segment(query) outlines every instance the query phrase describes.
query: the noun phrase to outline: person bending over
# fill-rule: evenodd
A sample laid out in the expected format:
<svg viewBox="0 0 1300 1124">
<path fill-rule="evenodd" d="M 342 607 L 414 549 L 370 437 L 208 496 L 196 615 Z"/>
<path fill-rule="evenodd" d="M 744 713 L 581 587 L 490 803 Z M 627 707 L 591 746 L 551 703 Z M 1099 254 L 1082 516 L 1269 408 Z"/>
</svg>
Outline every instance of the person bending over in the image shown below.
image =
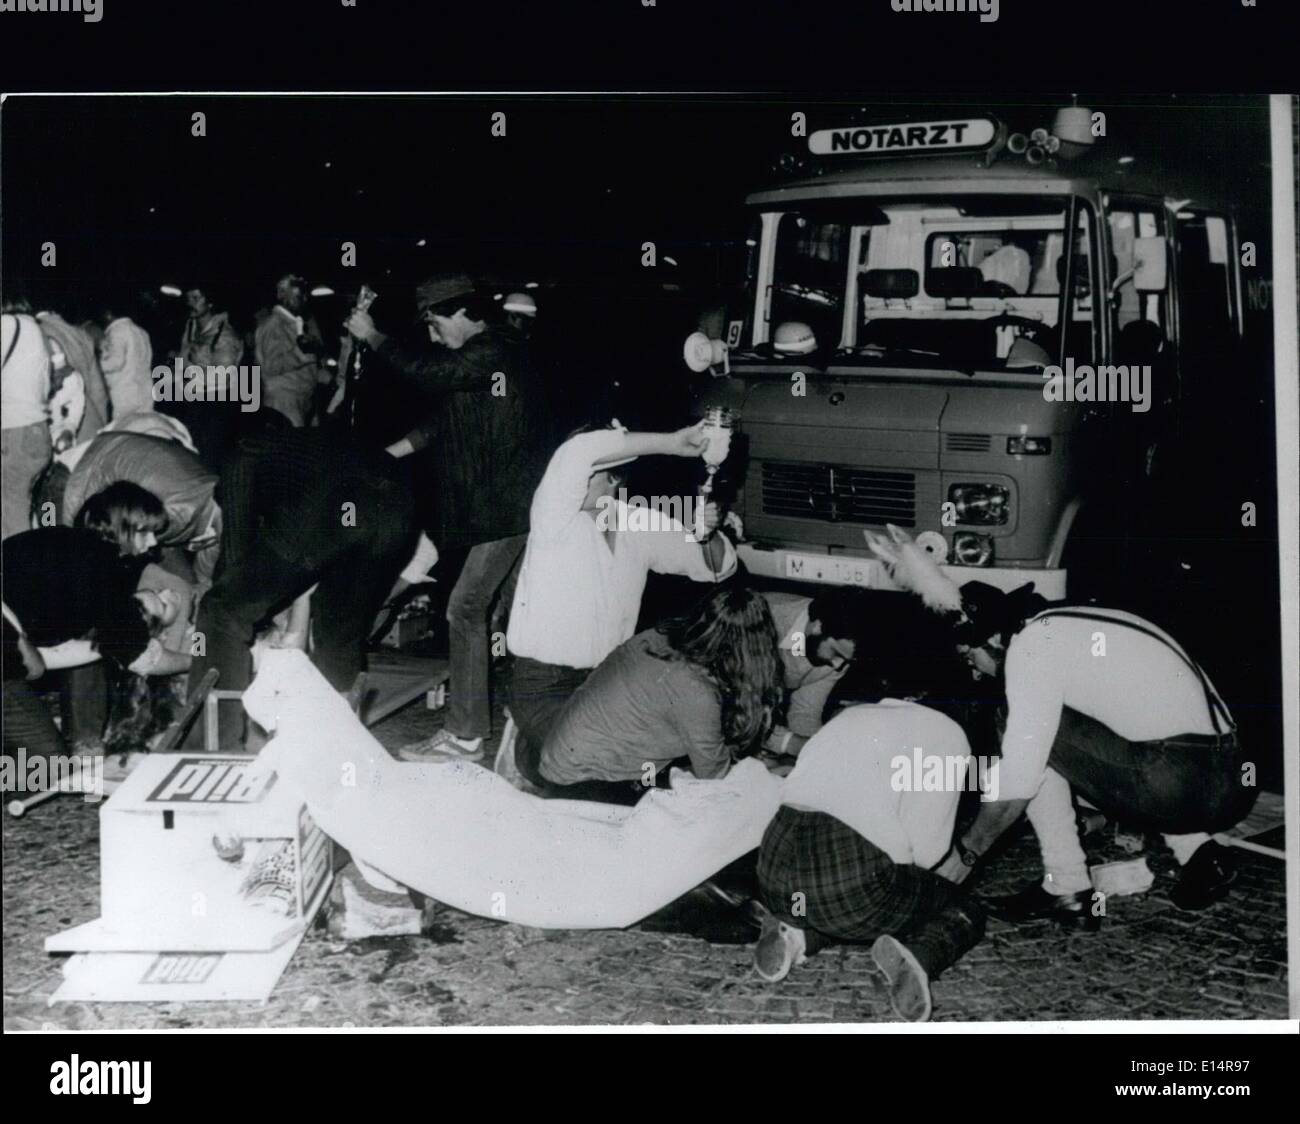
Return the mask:
<svg viewBox="0 0 1300 1124">
<path fill-rule="evenodd" d="M 897 782 L 899 761 L 910 762 L 917 750 L 943 761 L 946 776 L 953 761 L 965 778 L 971 754 L 962 728 L 941 713 L 912 703 L 888 700 L 846 709 L 824 726 L 804 747 L 784 786 L 781 809 L 764 834 L 759 854 L 758 877 L 765 917 L 755 953 L 756 971 L 769 982 L 779 982 L 797 964 L 831 942 L 872 943 L 873 958 L 889 980 L 891 1000 L 898 1015 L 913 1022 L 930 1018 L 930 981 L 982 939 L 984 912 L 952 883 L 929 870 L 948 851 L 961 790 L 956 784 L 935 792 Z"/>
<path fill-rule="evenodd" d="M 1133 613 L 1090 606 L 1050 605 L 1027 585 L 1009 594 L 977 581 L 956 588 L 894 527 L 892 544 L 868 536 L 874 550 L 894 566 L 896 581 L 929 589 L 954 626 L 955 643 L 978 675 L 998 677 L 1006 691 L 1007 723 L 1001 742 L 999 800 L 986 803 L 937 871 L 956 882 L 964 880 L 994 842 L 1025 812 L 1038 838 L 1046 875 L 1042 883 L 1015 895 L 989 900 L 990 912 L 1013 922 L 1048 916 L 1070 927 L 1093 931 L 1100 927 L 1103 906 L 1093 889 L 1072 803 L 1071 787 L 1102 812 L 1126 824 L 1161 832 L 1182 869 L 1170 897 L 1180 909 L 1199 910 L 1224 897 L 1237 874 L 1229 852 L 1208 834 L 1232 826 L 1247 813 L 1256 793 L 1232 717 L 1203 669 L 1167 633 Z"/>
<path fill-rule="evenodd" d="M 173 675 L 189 667 L 189 655 L 165 650 L 161 638 L 173 621 L 175 608 L 164 598 L 135 591 L 140 569 L 120 557 L 115 547 L 88 530 L 56 527 L 20 533 L 3 543 L 4 617 L 4 748 L 9 753 L 25 747 L 30 756 L 67 753 L 67 742 L 29 682 L 49 671 L 83 664 L 102 656 L 138 675 Z"/>
<path fill-rule="evenodd" d="M 348 693 L 365 667 L 364 647 L 370 626 L 412 548 L 415 535 L 413 503 L 398 463 L 386 455 L 329 435 L 319 429 L 290 428 L 274 410 L 262 410 L 267 431 L 242 437 L 223 466 L 219 494 L 223 515 L 221 566 L 213 586 L 200 603 L 196 630 L 205 637 L 206 651 L 196 657 L 189 682 L 192 691 L 210 666 L 220 669 L 219 689 L 244 690 L 251 680 L 251 648 L 259 624 L 285 609 L 316 584 L 311 606 L 314 663 L 337 690 Z M 227 751 L 242 743 L 242 709 L 237 701 L 220 704 L 220 745 Z"/>
<path fill-rule="evenodd" d="M 725 776 L 733 760 L 757 750 L 770 727 L 782 693 L 775 626 L 763 595 L 731 583 L 712 593 L 691 611 L 632 637 L 607 657 L 566 705 L 536 759 L 528 755 L 520 762 L 523 775 L 549 796 L 633 804 L 671 763 L 686 757 L 695 776 L 709 780 Z"/>
</svg>

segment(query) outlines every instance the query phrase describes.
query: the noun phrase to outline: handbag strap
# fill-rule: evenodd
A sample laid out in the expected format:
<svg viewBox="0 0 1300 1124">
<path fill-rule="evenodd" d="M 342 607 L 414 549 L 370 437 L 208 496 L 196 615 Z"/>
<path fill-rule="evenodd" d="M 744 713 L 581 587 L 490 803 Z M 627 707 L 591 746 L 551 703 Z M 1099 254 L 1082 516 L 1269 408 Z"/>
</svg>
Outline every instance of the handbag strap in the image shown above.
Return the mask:
<svg viewBox="0 0 1300 1124">
<path fill-rule="evenodd" d="M 1193 671 L 1205 694 L 1207 705 L 1216 735 L 1235 730 L 1235 725 L 1227 708 L 1210 684 L 1202 668 L 1169 638 L 1140 624 L 1095 612 L 1087 612 L 1072 608 L 1048 609 L 1031 620 L 1036 621 L 1055 616 L 1095 621 L 1125 627 L 1144 634 L 1160 642 L 1176 654 Z M 1220 713 L 1228 730 L 1220 729 Z"/>
</svg>

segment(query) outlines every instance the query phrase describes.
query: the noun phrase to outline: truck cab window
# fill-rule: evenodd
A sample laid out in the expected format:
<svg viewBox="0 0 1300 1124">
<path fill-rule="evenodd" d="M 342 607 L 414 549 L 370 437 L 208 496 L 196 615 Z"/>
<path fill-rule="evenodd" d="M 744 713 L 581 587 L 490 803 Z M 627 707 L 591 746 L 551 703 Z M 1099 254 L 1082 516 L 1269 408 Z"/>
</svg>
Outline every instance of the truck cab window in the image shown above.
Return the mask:
<svg viewBox="0 0 1300 1124">
<path fill-rule="evenodd" d="M 771 325 L 773 329 L 787 321 L 801 321 L 812 328 L 820 348 L 832 348 L 839 343 L 851 226 L 844 223 L 827 221 L 797 213 L 787 213 L 781 217 L 777 231 L 775 265 L 771 307 Z"/>
</svg>

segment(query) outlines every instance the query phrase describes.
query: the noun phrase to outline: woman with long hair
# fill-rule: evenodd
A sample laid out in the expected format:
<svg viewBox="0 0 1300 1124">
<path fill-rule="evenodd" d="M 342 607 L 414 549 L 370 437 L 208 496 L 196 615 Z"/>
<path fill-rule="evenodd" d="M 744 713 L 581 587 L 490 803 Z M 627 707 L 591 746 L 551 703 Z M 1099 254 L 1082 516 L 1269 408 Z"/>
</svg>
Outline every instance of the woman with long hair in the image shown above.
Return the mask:
<svg viewBox="0 0 1300 1124">
<path fill-rule="evenodd" d="M 570 700 L 535 759 L 520 763 L 523 774 L 547 796 L 633 804 L 671 763 L 686 757 L 695 776 L 709 780 L 726 774 L 732 762 L 758 750 L 769 731 L 781 699 L 782 683 L 776 629 L 764 597 L 746 586 L 730 583 L 716 589 L 693 609 L 631 638 L 608 656 Z"/>
</svg>

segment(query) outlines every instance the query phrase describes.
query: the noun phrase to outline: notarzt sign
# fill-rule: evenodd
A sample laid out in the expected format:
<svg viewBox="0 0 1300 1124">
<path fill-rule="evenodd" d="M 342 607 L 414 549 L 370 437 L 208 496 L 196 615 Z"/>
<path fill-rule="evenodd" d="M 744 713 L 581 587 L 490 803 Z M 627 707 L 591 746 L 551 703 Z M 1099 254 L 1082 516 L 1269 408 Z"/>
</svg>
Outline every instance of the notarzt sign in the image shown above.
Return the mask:
<svg viewBox="0 0 1300 1124">
<path fill-rule="evenodd" d="M 988 118 L 969 119 L 874 126 L 850 127 L 817 131 L 809 137 L 809 150 L 816 155 L 902 153 L 969 150 L 986 148 L 993 142 L 997 132 L 996 124 Z"/>
</svg>

